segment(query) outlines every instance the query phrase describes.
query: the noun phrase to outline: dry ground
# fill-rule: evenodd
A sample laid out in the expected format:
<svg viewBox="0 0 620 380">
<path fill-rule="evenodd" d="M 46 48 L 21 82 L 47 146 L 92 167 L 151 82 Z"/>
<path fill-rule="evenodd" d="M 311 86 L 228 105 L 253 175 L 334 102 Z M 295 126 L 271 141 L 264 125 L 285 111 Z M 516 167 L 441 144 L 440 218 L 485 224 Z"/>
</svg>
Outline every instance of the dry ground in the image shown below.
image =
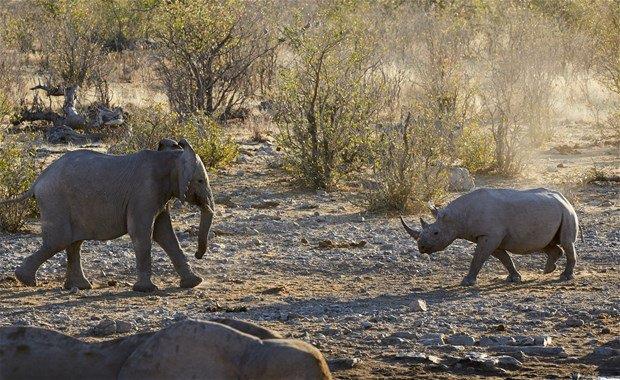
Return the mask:
<svg viewBox="0 0 620 380">
<path fill-rule="evenodd" d="M 474 376 L 524 378 L 565 378 L 577 373 L 590 377 L 599 374 L 598 362 L 590 363 L 582 357 L 620 334 L 620 215 L 617 182 L 598 182 L 570 187 L 593 165 L 619 171 L 618 146 L 594 144 L 590 138 L 573 155 L 562 155 L 544 148 L 524 179 L 477 178 L 478 185 L 524 187 L 543 185 L 564 190 L 575 204 L 583 228 L 584 242 L 577 241 L 578 260 L 575 281 L 557 282 L 560 271 L 543 276 L 544 256 L 540 254 L 513 258 L 524 279 L 522 284 L 504 284 L 505 272 L 497 260 L 486 262 L 476 287 L 464 288 L 458 285 L 467 270 L 473 245 L 457 241 L 444 252 L 428 256 L 420 254 L 394 217 L 366 213 L 363 203 L 364 190 L 353 182 L 348 185 L 354 192 L 304 192 L 294 187 L 286 175 L 270 163 L 278 157 L 268 144 L 243 144 L 244 162 L 212 175 L 212 185 L 219 202 L 209 253 L 200 261 L 192 257 L 196 246 L 197 210 L 176 206 L 173 211 L 177 233 L 195 269 L 205 280 L 197 289 L 185 290 L 177 288 L 177 280 L 169 261 L 159 246 L 154 249 L 154 277 L 161 290 L 147 295 L 130 291 L 134 276 L 132 248 L 127 237 L 108 242 L 85 242 L 82 255 L 86 276 L 94 283 L 94 290 L 73 292 L 62 290 L 65 259 L 60 253 L 39 269 L 39 288 L 22 287 L 13 279 L 13 269 L 39 245 L 38 221 L 29 226 L 30 233 L 0 235 L 0 325 L 23 324 L 52 328 L 88 340 L 96 339 L 90 331 L 104 316 L 132 323 L 134 332 L 156 329 L 184 318 L 209 319 L 220 315 L 249 320 L 315 344 L 335 366 L 339 360 L 341 369 L 333 371 L 336 378 L 470 378 Z M 505 373 L 465 363 L 447 366 L 420 363 L 411 353 L 428 353 L 442 358 L 463 356 L 470 352 L 492 352 L 485 347 L 448 345 L 434 347 L 421 344 L 426 333 L 465 334 L 477 340 L 493 335 L 549 335 L 553 345 L 565 348 L 565 354 L 546 357 L 516 354 L 523 366 Z M 579 126 L 571 126 L 563 136 L 563 143 L 574 144 Z M 413 311 L 409 304 L 418 298 L 427 301 L 428 311 Z M 583 326 L 566 327 L 569 317 L 583 321 Z"/>
</svg>

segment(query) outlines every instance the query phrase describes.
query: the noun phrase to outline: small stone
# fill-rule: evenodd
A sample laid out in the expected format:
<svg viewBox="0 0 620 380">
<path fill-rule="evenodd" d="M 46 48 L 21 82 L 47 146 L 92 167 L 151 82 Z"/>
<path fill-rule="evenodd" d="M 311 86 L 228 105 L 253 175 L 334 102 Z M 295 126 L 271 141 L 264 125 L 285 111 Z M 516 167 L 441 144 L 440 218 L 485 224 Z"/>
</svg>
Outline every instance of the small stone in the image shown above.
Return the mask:
<svg viewBox="0 0 620 380">
<path fill-rule="evenodd" d="M 507 330 L 505 325 L 504 324 L 500 324 L 498 325 L 497 325 L 496 329 L 497 331 L 501 331 L 502 332 Z"/>
<path fill-rule="evenodd" d="M 427 334 L 419 338 L 419 343 L 426 346 L 441 346 L 445 345 L 445 338 L 444 334 Z"/>
<path fill-rule="evenodd" d="M 565 322 L 565 326 L 570 327 L 579 327 L 584 325 L 586 323 L 581 319 L 576 318 L 572 317 L 569 317 Z"/>
<path fill-rule="evenodd" d="M 102 319 L 96 326 L 95 325 L 92 331 L 93 335 L 98 336 L 107 336 L 116 333 L 116 323 L 113 319 L 107 318 Z"/>
<path fill-rule="evenodd" d="M 534 345 L 539 346 L 544 346 L 542 347 L 550 346 L 552 343 L 552 338 L 549 336 L 535 336 L 534 339 Z"/>
<path fill-rule="evenodd" d="M 493 359 L 497 360 L 497 365 L 500 367 L 511 370 L 515 370 L 522 367 L 522 363 L 514 357 L 506 355 L 496 357 Z"/>
<path fill-rule="evenodd" d="M 483 347 L 491 347 L 508 345 L 512 345 L 515 343 L 515 339 L 513 337 L 503 336 L 487 336 L 489 337 L 484 337 L 480 338 L 479 345 Z"/>
<path fill-rule="evenodd" d="M 369 329 L 373 327 L 375 325 L 369 321 L 363 321 L 361 324 L 362 328 L 365 329 Z"/>
<path fill-rule="evenodd" d="M 412 311 L 417 311 L 415 312 L 423 311 L 427 311 L 428 309 L 426 302 L 427 301 L 425 301 L 421 299 L 417 299 L 413 301 L 412 301 L 409 306 Z"/>
<path fill-rule="evenodd" d="M 302 238 L 300 241 L 301 243 L 305 245 L 309 244 L 309 242 L 306 238 Z"/>
<path fill-rule="evenodd" d="M 391 336 L 405 339 L 416 339 L 416 335 L 413 333 L 406 331 L 397 331 L 393 333 L 392 332 Z"/>
<path fill-rule="evenodd" d="M 408 340 L 402 338 L 391 336 L 384 338 L 380 341 L 383 345 L 392 346 L 408 343 Z"/>
<path fill-rule="evenodd" d="M 446 340 L 447 343 L 452 345 L 463 346 L 473 346 L 475 343 L 475 339 L 472 337 L 468 335 L 464 334 L 456 334 L 447 337 Z"/>
<path fill-rule="evenodd" d="M 357 358 L 336 358 L 328 360 L 328 366 L 331 371 L 336 371 L 352 369 L 353 368 L 361 363 L 361 359 Z"/>
<path fill-rule="evenodd" d="M 117 320 L 115 321 L 116 325 L 116 332 L 119 333 L 127 333 L 133 330 L 133 325 L 129 322 L 128 322 L 121 320 Z"/>
<path fill-rule="evenodd" d="M 69 293 L 74 294 L 78 293 L 79 289 L 78 288 L 74 286 L 75 287 L 72 287 L 69 291 Z"/>
<path fill-rule="evenodd" d="M 608 327 L 603 327 L 601 331 L 601 334 L 609 334 L 611 333 L 611 329 Z"/>
</svg>

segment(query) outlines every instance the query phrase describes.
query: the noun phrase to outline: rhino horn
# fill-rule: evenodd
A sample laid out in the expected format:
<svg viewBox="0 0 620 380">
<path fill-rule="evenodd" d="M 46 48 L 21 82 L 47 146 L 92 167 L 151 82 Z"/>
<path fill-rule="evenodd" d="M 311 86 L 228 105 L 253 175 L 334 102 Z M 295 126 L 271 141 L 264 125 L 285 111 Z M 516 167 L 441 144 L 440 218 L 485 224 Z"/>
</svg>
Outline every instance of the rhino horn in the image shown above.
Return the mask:
<svg viewBox="0 0 620 380">
<path fill-rule="evenodd" d="M 428 206 L 432 214 L 435 218 L 438 216 L 439 210 L 433 203 L 434 202 L 430 201 L 428 202 Z"/>
<path fill-rule="evenodd" d="M 418 240 L 420 235 L 420 231 L 418 229 L 414 229 L 408 226 L 404 220 L 402 216 L 401 215 L 400 220 L 404 228 L 408 233 L 411 236 L 416 240 Z"/>
<path fill-rule="evenodd" d="M 429 224 L 422 218 L 420 218 L 420 222 L 422 227 L 422 229 L 426 229 L 427 228 Z"/>
</svg>

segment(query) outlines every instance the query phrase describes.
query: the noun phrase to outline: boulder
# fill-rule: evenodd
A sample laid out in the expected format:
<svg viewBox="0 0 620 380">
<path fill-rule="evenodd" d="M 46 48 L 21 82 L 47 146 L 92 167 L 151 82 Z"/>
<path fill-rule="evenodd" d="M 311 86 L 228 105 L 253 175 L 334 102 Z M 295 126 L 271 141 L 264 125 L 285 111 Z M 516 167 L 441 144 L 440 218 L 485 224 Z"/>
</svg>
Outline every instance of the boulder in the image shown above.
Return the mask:
<svg viewBox="0 0 620 380">
<path fill-rule="evenodd" d="M 449 179 L 448 190 L 454 192 L 459 192 L 468 191 L 472 190 L 475 186 L 474 178 L 470 173 L 468 169 L 461 167 L 454 167 L 450 169 Z"/>
</svg>

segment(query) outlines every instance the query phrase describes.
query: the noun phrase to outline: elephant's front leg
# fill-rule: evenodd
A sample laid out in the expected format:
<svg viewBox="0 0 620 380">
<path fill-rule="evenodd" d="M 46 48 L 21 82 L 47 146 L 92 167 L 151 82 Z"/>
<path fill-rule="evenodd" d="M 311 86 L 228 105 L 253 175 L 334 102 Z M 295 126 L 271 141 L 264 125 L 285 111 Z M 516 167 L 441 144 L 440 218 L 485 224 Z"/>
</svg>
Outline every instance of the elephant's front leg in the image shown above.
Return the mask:
<svg viewBox="0 0 620 380">
<path fill-rule="evenodd" d="M 135 250 L 138 276 L 138 280 L 133 286 L 133 290 L 141 292 L 150 292 L 158 289 L 156 285 L 151 281 L 152 270 L 151 249 L 151 239 L 153 228 L 153 219 L 148 220 L 144 217 L 128 217 L 128 232 L 131 238 L 134 249 Z"/>
<path fill-rule="evenodd" d="M 85 278 L 81 264 L 80 249 L 83 241 L 77 241 L 66 247 L 67 259 L 67 264 L 66 279 L 64 285 L 64 289 L 70 289 L 74 287 L 81 289 L 91 289 L 92 287 L 91 283 Z"/>
<path fill-rule="evenodd" d="M 196 275 L 192 270 L 180 246 L 173 229 L 169 213 L 163 210 L 156 219 L 154 224 L 153 239 L 159 244 L 169 257 L 172 262 L 175 269 L 181 278 L 180 282 L 180 286 L 184 288 L 191 288 L 197 286 L 202 282 L 202 278 Z"/>
<path fill-rule="evenodd" d="M 484 263 L 497 248 L 501 239 L 496 239 L 485 236 L 478 237 L 477 243 L 467 276 L 462 280 L 461 285 L 466 286 L 474 286 L 477 280 L 477 276 Z"/>
</svg>

